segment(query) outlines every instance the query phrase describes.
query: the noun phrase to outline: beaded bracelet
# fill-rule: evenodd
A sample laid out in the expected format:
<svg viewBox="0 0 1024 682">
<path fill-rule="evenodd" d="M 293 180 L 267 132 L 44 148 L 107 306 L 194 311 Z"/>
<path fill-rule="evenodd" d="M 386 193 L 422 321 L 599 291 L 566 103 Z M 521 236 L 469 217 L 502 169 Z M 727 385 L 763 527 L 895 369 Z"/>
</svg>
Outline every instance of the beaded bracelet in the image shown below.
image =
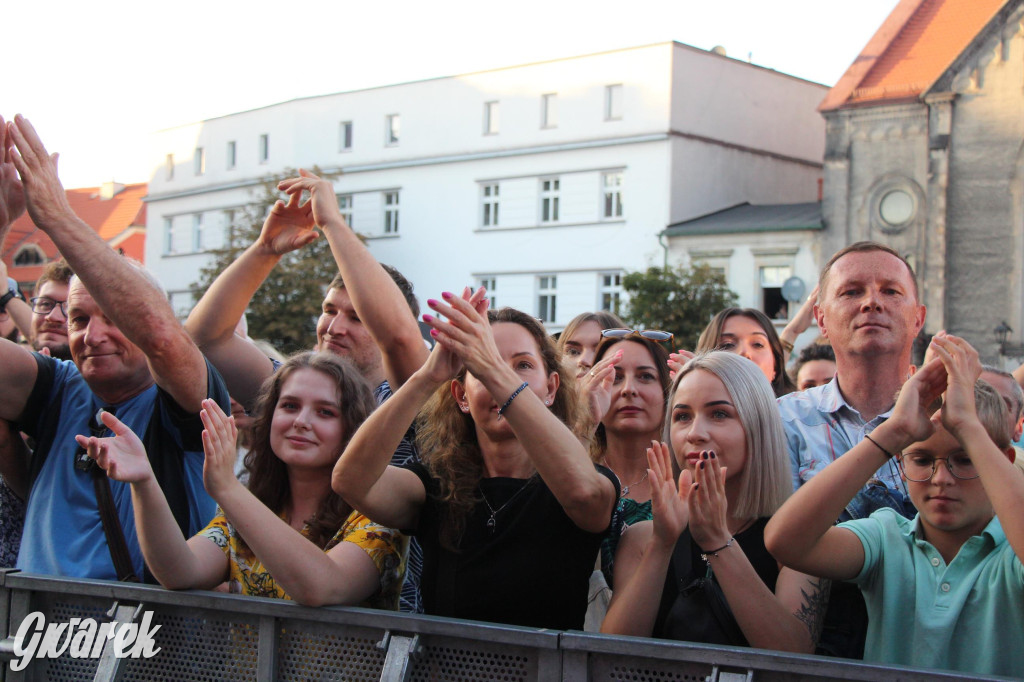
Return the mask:
<svg viewBox="0 0 1024 682">
<path fill-rule="evenodd" d="M 498 410 L 498 418 L 500 419 L 503 415 L 504 411 L 510 406 L 513 401 L 523 390 L 529 386 L 528 382 L 523 382 L 510 396 L 505 402 Z"/>
<path fill-rule="evenodd" d="M 894 459 L 894 454 L 890 452 L 883 447 L 869 435 L 870 434 L 865 433 L 865 438 L 876 446 L 880 450 L 885 454 L 888 459 Z"/>
<path fill-rule="evenodd" d="M 708 556 L 718 557 L 718 553 L 732 546 L 735 540 L 735 537 L 731 537 L 728 542 L 724 545 L 716 549 L 709 551 L 701 551 L 700 555 L 703 560 L 708 563 Z"/>
</svg>

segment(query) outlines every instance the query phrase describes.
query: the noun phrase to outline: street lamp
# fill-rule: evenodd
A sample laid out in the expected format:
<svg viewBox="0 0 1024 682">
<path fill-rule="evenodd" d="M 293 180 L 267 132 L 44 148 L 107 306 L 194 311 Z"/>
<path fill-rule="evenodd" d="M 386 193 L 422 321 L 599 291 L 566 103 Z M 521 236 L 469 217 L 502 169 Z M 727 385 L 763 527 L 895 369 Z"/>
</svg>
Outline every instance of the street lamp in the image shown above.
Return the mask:
<svg viewBox="0 0 1024 682">
<path fill-rule="evenodd" d="M 999 346 L 1000 355 L 1006 357 L 1024 357 L 1024 344 L 1016 343 L 1010 343 L 1009 338 L 1013 331 L 1011 327 L 1003 320 L 993 331 L 997 342 Z"/>
</svg>

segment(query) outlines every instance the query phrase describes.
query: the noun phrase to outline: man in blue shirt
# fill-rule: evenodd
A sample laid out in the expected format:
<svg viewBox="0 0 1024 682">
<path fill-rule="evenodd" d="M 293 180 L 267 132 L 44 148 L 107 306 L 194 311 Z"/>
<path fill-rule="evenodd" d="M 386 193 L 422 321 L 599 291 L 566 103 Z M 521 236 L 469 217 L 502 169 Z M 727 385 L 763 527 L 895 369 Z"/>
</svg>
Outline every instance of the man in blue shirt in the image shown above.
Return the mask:
<svg viewBox="0 0 1024 682">
<path fill-rule="evenodd" d="M 190 534 L 204 527 L 216 508 L 202 486 L 201 400 L 211 396 L 228 410 L 228 398 L 223 383 L 178 322 L 158 284 L 145 271 L 116 253 L 71 210 L 56 172 L 56 158 L 49 155 L 30 123 L 20 116 L 6 126 L 8 142 L 2 144 L 4 159 L 16 166 L 20 181 L 9 172 L 0 172 L 0 217 L 12 221 L 25 205 L 36 225 L 50 236 L 77 275 L 68 291 L 68 340 L 73 362 L 45 357 L 0 339 L 0 374 L 6 383 L 0 395 L 0 418 L 16 422 L 38 442 L 32 462 L 33 483 L 29 493 L 25 528 L 17 566 L 28 572 L 108 579 L 144 575 L 144 566 L 134 527 L 129 487 L 111 481 L 108 504 L 98 501 L 104 496 L 87 456 L 83 459 L 74 435 L 104 432 L 96 417 L 98 409 L 110 410 L 158 448 L 150 455 L 183 533 Z M 113 509 L 106 519 L 100 509 Z"/>
</svg>

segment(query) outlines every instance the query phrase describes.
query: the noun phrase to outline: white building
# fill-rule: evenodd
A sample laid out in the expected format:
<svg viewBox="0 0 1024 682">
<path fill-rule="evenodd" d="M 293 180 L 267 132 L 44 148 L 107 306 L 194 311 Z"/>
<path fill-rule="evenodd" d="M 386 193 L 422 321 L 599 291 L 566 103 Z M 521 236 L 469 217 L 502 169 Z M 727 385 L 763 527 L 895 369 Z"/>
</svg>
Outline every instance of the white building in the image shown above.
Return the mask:
<svg viewBox="0 0 1024 682">
<path fill-rule="evenodd" d="M 619 294 L 621 273 L 663 263 L 667 255 L 657 237 L 668 225 L 737 204 L 815 201 L 823 160 L 824 125 L 816 109 L 827 87 L 678 43 L 664 43 L 548 62 L 295 100 L 164 131 L 154 136 L 154 170 L 149 186 L 147 263 L 165 284 L 179 313 L 192 305 L 187 289 L 209 257 L 205 250 L 220 246 L 232 211 L 251 201 L 250 189 L 268 175 L 311 165 L 342 174 L 334 185 L 353 229 L 366 236 L 373 255 L 409 276 L 422 299 L 469 284 L 486 284 L 499 306 L 511 305 L 544 318 L 555 331 L 579 312 L 611 306 Z M 804 256 L 793 252 L 791 266 Z"/>
</svg>

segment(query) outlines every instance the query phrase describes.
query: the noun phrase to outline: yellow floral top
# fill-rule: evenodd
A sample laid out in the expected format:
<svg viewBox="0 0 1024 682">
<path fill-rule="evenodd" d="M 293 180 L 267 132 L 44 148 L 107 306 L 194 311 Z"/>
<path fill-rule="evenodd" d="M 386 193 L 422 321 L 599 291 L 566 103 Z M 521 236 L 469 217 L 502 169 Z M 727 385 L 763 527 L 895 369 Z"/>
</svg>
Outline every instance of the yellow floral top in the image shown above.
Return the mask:
<svg viewBox="0 0 1024 682">
<path fill-rule="evenodd" d="M 396 610 L 404 576 L 408 539 L 397 531 L 372 522 L 366 516 L 353 511 L 325 548 L 325 552 L 342 542 L 353 542 L 362 548 L 372 559 L 380 574 L 380 591 L 358 606 Z M 290 599 L 262 563 L 242 541 L 236 531 L 226 518 L 222 509 L 218 507 L 217 513 L 205 529 L 198 534 L 208 538 L 224 551 L 229 560 L 228 588 L 230 593 L 273 598 Z M 302 534 L 308 535 L 308 527 L 303 527 Z"/>
</svg>

